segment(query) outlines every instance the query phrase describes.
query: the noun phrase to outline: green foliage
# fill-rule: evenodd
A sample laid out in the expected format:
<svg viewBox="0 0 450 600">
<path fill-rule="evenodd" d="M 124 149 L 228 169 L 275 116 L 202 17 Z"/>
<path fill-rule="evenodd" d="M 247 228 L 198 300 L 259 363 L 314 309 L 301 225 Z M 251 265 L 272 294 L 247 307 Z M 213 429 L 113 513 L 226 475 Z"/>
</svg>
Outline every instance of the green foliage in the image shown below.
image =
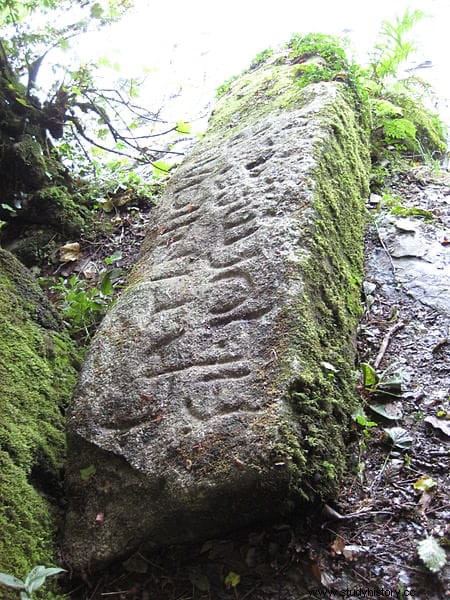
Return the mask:
<svg viewBox="0 0 450 600">
<path fill-rule="evenodd" d="M 269 48 L 262 51 L 258 53 L 254 59 L 252 60 L 249 68 L 252 70 L 267 62 L 274 54 L 274 50 Z"/>
<path fill-rule="evenodd" d="M 382 200 L 383 198 L 383 205 L 390 209 L 390 212 L 394 215 L 398 217 L 422 217 L 426 220 L 433 221 L 435 217 L 432 212 L 428 211 L 428 210 L 417 207 L 404 206 L 402 197 L 398 195 L 384 194 Z"/>
<path fill-rule="evenodd" d="M 116 291 L 120 285 L 122 273 L 122 269 L 112 266 L 117 258 L 111 257 L 107 262 L 108 267 L 103 270 L 98 287 L 90 286 L 87 281 L 74 274 L 68 278 L 60 277 L 57 283 L 50 286 L 50 292 L 56 296 L 58 305 L 72 332 L 75 337 L 82 340 L 89 338 L 104 315 Z"/>
<path fill-rule="evenodd" d="M 66 571 L 64 569 L 52 567 L 46 567 L 39 564 L 30 571 L 24 580 L 21 580 L 16 577 L 4 573 L 0 573 L 0 584 L 1 584 L 15 590 L 20 591 L 20 600 L 31 600 L 35 597 L 34 592 L 40 588 L 45 584 L 47 578 L 61 573 Z"/>
<path fill-rule="evenodd" d="M 233 76 L 225 81 L 225 82 L 218 87 L 216 91 L 216 98 L 218 99 L 225 95 L 225 94 L 231 90 L 232 83 L 239 77 L 237 76 Z"/>
<path fill-rule="evenodd" d="M 396 159 L 394 155 L 415 159 L 419 158 L 423 160 L 426 156 L 441 156 L 446 150 L 445 130 L 437 115 L 425 107 L 426 96 L 429 92 L 429 85 L 415 76 L 400 79 L 397 72 L 415 49 L 414 45 L 408 37 L 412 29 L 425 16 L 420 10 L 412 11 L 406 10 L 402 17 L 397 17 L 393 23 L 384 20 L 379 34 L 379 38 L 368 69 L 361 71 L 360 84 L 368 95 L 373 120 L 372 135 L 372 152 L 374 164 L 387 161 L 395 166 Z M 382 171 L 376 174 L 375 182 L 378 186 L 382 184 Z"/>
<path fill-rule="evenodd" d="M 298 84 L 302 87 L 314 82 L 338 80 L 347 82 L 355 86 L 357 82 L 355 66 L 349 64 L 342 41 L 330 35 L 318 34 L 310 34 L 304 35 L 294 34 L 287 45 L 291 62 L 299 65 L 296 75 Z"/>
<path fill-rule="evenodd" d="M 371 62 L 371 76 L 375 81 L 383 86 L 386 79 L 390 76 L 396 78 L 399 68 L 410 56 L 416 49 L 412 41 L 407 38 L 414 26 L 425 17 L 425 13 L 419 10 L 415 10 L 411 12 L 408 8 L 401 17 L 397 17 L 393 23 L 387 21 L 383 21 L 379 35 L 379 40 L 376 45 Z"/>
<path fill-rule="evenodd" d="M 367 363 L 361 363 L 361 370 L 363 378 L 363 384 L 365 389 L 368 393 L 381 395 L 398 396 L 401 391 L 401 387 L 404 380 L 404 375 L 400 368 L 394 364 L 388 366 L 385 370 L 378 374 L 373 367 Z"/>
</svg>

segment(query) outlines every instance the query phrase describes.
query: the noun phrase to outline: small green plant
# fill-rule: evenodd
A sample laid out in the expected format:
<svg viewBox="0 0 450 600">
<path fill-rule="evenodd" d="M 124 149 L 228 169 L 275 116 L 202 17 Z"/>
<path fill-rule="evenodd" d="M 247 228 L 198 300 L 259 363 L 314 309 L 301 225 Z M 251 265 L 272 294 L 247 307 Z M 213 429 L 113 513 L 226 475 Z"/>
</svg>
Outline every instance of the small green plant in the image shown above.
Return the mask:
<svg viewBox="0 0 450 600">
<path fill-rule="evenodd" d="M 368 68 L 361 72 L 360 83 L 368 96 L 372 117 L 372 154 L 374 162 L 395 162 L 395 155 L 415 160 L 423 160 L 428 153 L 434 158 L 442 157 L 446 150 L 446 144 L 444 127 L 438 116 L 425 107 L 425 96 L 430 94 L 430 85 L 414 75 L 401 79 L 398 74 L 400 68 L 416 49 L 409 37 L 411 31 L 426 14 L 418 10 L 407 11 L 392 22 L 384 21 Z"/>
<path fill-rule="evenodd" d="M 105 300 L 102 293 L 96 288 L 88 288 L 86 282 L 74 274 L 68 278 L 60 277 L 58 281 L 50 290 L 59 294 L 60 298 L 60 307 L 69 324 L 73 329 L 78 330 L 83 329 L 87 331 L 98 321 L 105 311 Z"/>
<path fill-rule="evenodd" d="M 60 277 L 57 283 L 50 287 L 50 291 L 59 297 L 59 307 L 74 335 L 83 334 L 89 338 L 93 330 L 98 324 L 105 313 L 114 292 L 114 283 L 112 278 L 113 270 L 111 271 L 105 271 L 100 281 L 100 288 L 94 287 L 89 287 L 87 281 L 79 278 L 75 273 L 68 278 Z"/>
<path fill-rule="evenodd" d="M 359 95 L 359 89 L 357 73 L 358 69 L 355 65 L 349 63 L 342 41 L 335 37 L 323 34 L 294 34 L 288 44 L 290 62 L 297 65 L 296 80 L 299 86 L 303 87 L 312 83 L 323 81 L 343 81 L 350 85 L 354 91 L 357 90 Z"/>
<path fill-rule="evenodd" d="M 239 76 L 232 76 L 232 77 L 228 79 L 216 89 L 216 98 L 218 99 L 225 95 L 225 94 L 231 90 L 232 84 L 238 77 Z"/>
<path fill-rule="evenodd" d="M 359 407 L 355 413 L 352 416 L 356 423 L 362 427 L 364 436 L 368 440 L 370 437 L 370 429 L 378 426 L 378 423 L 369 419 L 365 413 L 362 407 Z"/>
<path fill-rule="evenodd" d="M 389 365 L 383 372 L 379 373 L 368 363 L 360 363 L 363 379 L 363 384 L 366 391 L 371 394 L 384 395 L 397 397 L 401 394 L 402 384 L 404 381 L 404 375 L 399 367 L 395 364 Z"/>
<path fill-rule="evenodd" d="M 250 65 L 250 70 L 254 70 L 262 64 L 266 63 L 270 57 L 274 56 L 274 50 L 269 48 L 258 53 L 254 59 L 252 61 Z"/>
<path fill-rule="evenodd" d="M 383 21 L 382 25 L 371 61 L 372 79 L 380 85 L 384 85 L 386 80 L 390 77 L 396 77 L 400 67 L 410 56 L 416 49 L 412 41 L 407 38 L 413 28 L 425 17 L 425 13 L 419 10 L 410 11 L 408 8 L 401 17 L 396 17 L 394 22 Z"/>
<path fill-rule="evenodd" d="M 56 575 L 65 571 L 64 569 L 39 565 L 33 568 L 28 574 L 24 580 L 8 574 L 0 573 L 0 584 L 20 592 L 20 600 L 32 600 L 35 596 L 34 592 L 44 585 L 48 577 Z"/>
</svg>

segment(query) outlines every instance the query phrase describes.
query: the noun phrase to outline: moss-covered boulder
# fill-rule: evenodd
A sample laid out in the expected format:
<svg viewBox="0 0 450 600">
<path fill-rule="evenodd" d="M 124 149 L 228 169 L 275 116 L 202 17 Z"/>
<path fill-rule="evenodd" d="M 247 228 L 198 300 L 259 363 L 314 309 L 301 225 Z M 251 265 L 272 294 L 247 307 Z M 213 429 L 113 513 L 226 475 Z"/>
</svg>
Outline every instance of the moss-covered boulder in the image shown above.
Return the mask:
<svg viewBox="0 0 450 600">
<path fill-rule="evenodd" d="M 36 564 L 52 565 L 59 560 L 56 550 L 56 533 L 61 521 L 62 479 L 63 463 L 65 455 L 64 413 L 76 379 L 76 353 L 72 342 L 63 330 L 59 319 L 42 294 L 39 287 L 22 264 L 9 253 L 0 248 L 0 530 L 0 571 L 22 577 Z M 0 597 L 4 599 L 17 598 L 17 593 L 0 587 Z M 54 597 L 48 591 L 46 598 Z"/>
<path fill-rule="evenodd" d="M 236 80 L 217 106 L 208 133 L 174 175 L 156 213 L 128 287 L 102 323 L 85 363 L 69 417 L 68 511 L 65 540 L 65 553 L 74 568 L 96 567 L 145 546 L 202 539 L 267 518 L 276 518 L 307 502 L 325 500 L 336 495 L 344 469 L 345 439 L 356 403 L 354 388 L 354 331 L 361 312 L 362 253 L 369 166 L 366 115 L 348 81 L 299 85 L 298 65 L 275 62 L 264 65 Z"/>
</svg>

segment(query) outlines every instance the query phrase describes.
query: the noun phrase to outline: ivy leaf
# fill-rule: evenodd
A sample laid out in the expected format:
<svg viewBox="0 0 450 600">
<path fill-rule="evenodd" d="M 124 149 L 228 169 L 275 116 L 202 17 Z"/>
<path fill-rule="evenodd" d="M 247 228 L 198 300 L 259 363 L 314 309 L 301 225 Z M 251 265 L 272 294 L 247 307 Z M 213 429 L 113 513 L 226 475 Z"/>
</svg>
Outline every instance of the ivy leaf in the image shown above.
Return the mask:
<svg viewBox="0 0 450 600">
<path fill-rule="evenodd" d="M 192 129 L 190 123 L 183 121 L 178 121 L 175 129 L 177 133 L 184 134 L 190 134 Z"/>
<path fill-rule="evenodd" d="M 394 404 L 374 404 L 369 406 L 370 410 L 386 419 L 391 420 L 398 420 L 402 418 L 402 413 L 401 409 L 398 405 Z"/>
<path fill-rule="evenodd" d="M 361 363 L 361 369 L 363 376 L 363 382 L 365 388 L 372 388 L 376 384 L 377 378 L 375 370 L 372 366 L 367 363 Z"/>
<path fill-rule="evenodd" d="M 232 571 L 230 571 L 226 577 L 224 582 L 227 587 L 231 587 L 236 588 L 238 584 L 239 584 L 241 579 L 240 575 Z"/>
<path fill-rule="evenodd" d="M 23 99 L 19 97 L 16 97 L 15 100 L 20 104 L 25 107 L 30 108 L 32 108 L 30 104 L 28 103 Z"/>
<path fill-rule="evenodd" d="M 61 38 L 58 41 L 58 45 L 61 50 L 65 51 L 69 49 L 70 45 L 67 39 Z"/>
<path fill-rule="evenodd" d="M 193 586 L 194 586 L 199 590 L 203 592 L 208 592 L 210 589 L 210 583 L 207 577 L 197 569 L 193 569 L 189 574 L 189 579 Z"/>
<path fill-rule="evenodd" d="M 427 537 L 418 544 L 417 549 L 419 556 L 426 566 L 431 572 L 436 573 L 446 564 L 446 557 L 445 550 L 441 547 L 436 539 L 432 537 Z"/>
<path fill-rule="evenodd" d="M 80 470 L 80 474 L 83 481 L 88 481 L 96 472 L 96 467 L 92 464 L 87 467 L 83 469 Z"/>
</svg>

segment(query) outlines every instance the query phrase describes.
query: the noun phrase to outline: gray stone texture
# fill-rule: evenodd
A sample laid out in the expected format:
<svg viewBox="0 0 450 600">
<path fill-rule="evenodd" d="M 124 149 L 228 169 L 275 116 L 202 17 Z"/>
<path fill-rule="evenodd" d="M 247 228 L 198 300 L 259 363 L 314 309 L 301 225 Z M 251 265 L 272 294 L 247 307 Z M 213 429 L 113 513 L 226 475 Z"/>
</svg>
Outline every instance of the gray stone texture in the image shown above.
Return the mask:
<svg viewBox="0 0 450 600">
<path fill-rule="evenodd" d="M 301 371 L 318 369 L 331 380 L 330 362 L 348 379 L 353 352 L 351 327 L 340 336 L 331 356 L 325 342 L 314 350 L 293 341 L 295 324 L 312 310 L 306 266 L 311 264 L 311 253 L 320 253 L 313 241 L 320 213 L 314 199 L 321 193 L 316 174 L 319 162 L 325 170 L 329 161 L 329 183 L 338 188 L 337 198 L 356 224 L 359 247 L 362 243 L 364 194 L 367 190 L 367 155 L 364 148 L 364 133 L 350 104 L 345 84 L 316 84 L 298 92 L 287 108 L 273 105 L 265 114 L 239 113 L 227 124 L 211 130 L 174 175 L 161 202 L 126 290 L 105 318 L 93 342 L 83 369 L 69 418 L 68 512 L 64 552 L 75 569 L 94 567 L 131 552 L 139 547 L 204 539 L 261 519 L 279 516 L 293 509 L 298 502 L 327 496 L 338 485 L 333 474 L 327 487 L 322 467 L 333 473 L 333 459 L 301 442 L 307 437 L 291 394 L 295 389 L 301 397 L 304 384 L 295 386 Z M 311 396 L 311 403 L 321 404 L 325 440 L 342 451 L 345 415 L 336 402 Z M 337 171 L 350 176 L 332 183 L 334 149 L 345 140 L 363 166 L 359 167 L 351 155 Z M 335 243 L 342 260 L 360 275 L 360 259 L 337 236 Z M 343 284 L 344 272 L 337 273 L 332 260 L 319 271 Z M 348 128 L 333 129 L 341 110 L 350 121 Z M 327 430 L 328 422 L 337 421 L 338 436 Z M 92 465 L 96 473 L 81 478 L 81 471 Z M 317 271 L 318 282 L 325 276 Z"/>
</svg>

